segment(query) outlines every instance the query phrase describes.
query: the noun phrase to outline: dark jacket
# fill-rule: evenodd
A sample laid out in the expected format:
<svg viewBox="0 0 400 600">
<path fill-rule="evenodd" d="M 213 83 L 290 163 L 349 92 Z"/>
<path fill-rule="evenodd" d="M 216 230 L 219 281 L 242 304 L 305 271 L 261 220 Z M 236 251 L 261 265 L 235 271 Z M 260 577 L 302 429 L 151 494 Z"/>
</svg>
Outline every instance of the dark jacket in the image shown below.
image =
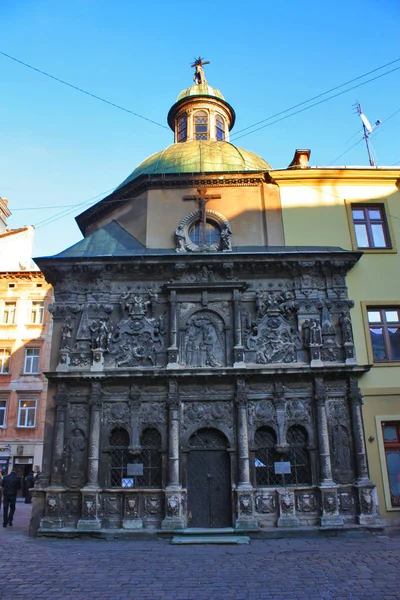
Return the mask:
<svg viewBox="0 0 400 600">
<path fill-rule="evenodd" d="M 25 479 L 25 484 L 26 490 L 28 490 L 34 487 L 35 481 L 35 479 L 33 473 L 31 472 Z"/>
<path fill-rule="evenodd" d="M 21 483 L 20 478 L 15 472 L 11 472 L 11 473 L 3 478 L 2 482 L 3 494 L 5 496 L 14 497 L 17 495 L 17 491 L 21 488 Z"/>
</svg>

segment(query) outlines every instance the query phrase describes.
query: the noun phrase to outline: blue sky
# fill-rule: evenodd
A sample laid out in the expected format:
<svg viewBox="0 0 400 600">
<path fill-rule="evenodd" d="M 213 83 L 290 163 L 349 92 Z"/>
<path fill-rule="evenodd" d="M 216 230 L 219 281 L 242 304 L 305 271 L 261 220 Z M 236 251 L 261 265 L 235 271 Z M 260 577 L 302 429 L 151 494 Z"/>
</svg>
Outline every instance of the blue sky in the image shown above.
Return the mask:
<svg viewBox="0 0 400 600">
<path fill-rule="evenodd" d="M 236 0 L 168 1 L 103 0 L 0 0 L 1 51 L 166 126 L 166 114 L 181 90 L 192 83 L 191 61 L 200 55 L 211 61 L 206 72 L 208 82 L 221 90 L 238 117 L 233 133 L 400 57 L 400 4 L 398 0 L 337 0 L 333 3 L 319 0 L 275 2 L 264 0 L 247 3 Z M 116 186 L 144 159 L 173 142 L 172 132 L 90 98 L 0 55 L 0 196 L 7 197 L 13 213 L 8 226 L 36 225 L 35 256 L 52 255 L 81 239 L 74 217 Z M 367 165 L 365 145 L 359 139 L 360 122 L 352 106 L 358 101 L 371 122 L 381 118 L 382 124 L 371 137 L 378 165 L 400 165 L 400 111 L 400 69 L 341 96 L 237 140 L 239 146 L 258 153 L 275 168 L 287 167 L 296 148 L 310 148 L 312 165 L 328 165 L 353 145 L 335 164 Z M 400 66 L 400 61 L 366 78 L 365 80 Z"/>
</svg>

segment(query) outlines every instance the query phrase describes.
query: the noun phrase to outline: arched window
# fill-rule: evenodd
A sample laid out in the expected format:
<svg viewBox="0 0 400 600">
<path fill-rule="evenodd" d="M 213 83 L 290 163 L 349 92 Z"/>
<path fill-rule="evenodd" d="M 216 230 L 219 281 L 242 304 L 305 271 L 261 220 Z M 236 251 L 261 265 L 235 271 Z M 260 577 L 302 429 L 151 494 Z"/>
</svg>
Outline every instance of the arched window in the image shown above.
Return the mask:
<svg viewBox="0 0 400 600">
<path fill-rule="evenodd" d="M 208 140 L 208 114 L 204 111 L 197 111 L 194 116 L 194 136 L 195 140 Z"/>
<path fill-rule="evenodd" d="M 263 427 L 258 429 L 255 435 L 255 458 L 254 463 L 256 478 L 256 485 L 260 486 L 281 485 L 281 476 L 274 473 L 275 451 L 276 435 L 273 429 L 268 427 Z"/>
<path fill-rule="evenodd" d="M 142 450 L 140 460 L 143 464 L 143 475 L 135 478 L 135 487 L 148 488 L 160 488 L 162 485 L 162 464 L 161 441 L 161 435 L 155 428 L 148 428 L 143 431 L 140 442 Z"/>
<path fill-rule="evenodd" d="M 225 124 L 224 120 L 220 115 L 216 115 L 215 124 L 216 122 L 216 139 L 219 141 L 223 141 L 225 138 Z"/>
<path fill-rule="evenodd" d="M 291 473 L 284 476 L 287 485 L 306 484 L 311 484 L 311 473 L 309 457 L 309 453 L 307 448 L 308 440 L 308 436 L 307 432 L 303 427 L 295 425 L 289 428 L 287 432 L 287 442 L 289 449 L 286 460 L 290 461 L 291 465 Z"/>
<path fill-rule="evenodd" d="M 110 455 L 111 465 L 110 479 L 111 487 L 122 487 L 122 479 L 127 477 L 128 450 L 129 446 L 129 433 L 124 429 L 114 429 L 110 436 L 110 445 L 111 451 Z"/>
<path fill-rule="evenodd" d="M 215 223 L 207 219 L 205 223 L 202 220 L 197 222 L 190 228 L 189 233 L 190 240 L 199 247 L 208 247 L 214 244 L 219 244 L 221 239 L 221 232 L 219 226 Z"/>
<path fill-rule="evenodd" d="M 187 140 L 187 115 L 186 113 L 179 117 L 177 124 L 177 141 L 179 142 L 183 142 Z"/>
</svg>

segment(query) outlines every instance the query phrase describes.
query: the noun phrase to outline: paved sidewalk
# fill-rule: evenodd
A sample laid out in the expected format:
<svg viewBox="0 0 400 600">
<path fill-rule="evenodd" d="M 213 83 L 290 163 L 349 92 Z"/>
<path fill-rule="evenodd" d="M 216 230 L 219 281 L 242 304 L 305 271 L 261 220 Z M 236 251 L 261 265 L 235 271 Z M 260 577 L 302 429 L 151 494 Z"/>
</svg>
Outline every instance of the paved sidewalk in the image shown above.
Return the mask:
<svg viewBox="0 0 400 600">
<path fill-rule="evenodd" d="M 57 600 L 250 600 L 400 600 L 400 536 L 373 535 L 346 537 L 321 537 L 309 539 L 252 540 L 251 546 L 171 546 L 166 540 L 130 541 L 32 539 L 27 536 L 30 507 L 18 501 L 13 528 L 0 529 L 0 548 L 2 560 L 0 586 L 0 600 Z"/>
</svg>

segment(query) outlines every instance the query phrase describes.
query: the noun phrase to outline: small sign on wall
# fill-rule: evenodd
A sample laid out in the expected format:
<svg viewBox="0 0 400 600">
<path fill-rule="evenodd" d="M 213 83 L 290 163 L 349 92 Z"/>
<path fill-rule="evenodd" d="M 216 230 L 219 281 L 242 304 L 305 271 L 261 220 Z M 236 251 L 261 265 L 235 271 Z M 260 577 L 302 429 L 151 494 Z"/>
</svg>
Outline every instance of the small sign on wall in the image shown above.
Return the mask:
<svg viewBox="0 0 400 600">
<path fill-rule="evenodd" d="M 275 474 L 290 474 L 291 472 L 291 464 L 292 463 L 283 461 L 281 462 L 275 462 L 274 464 L 274 468 Z"/>
<path fill-rule="evenodd" d="M 142 476 L 143 474 L 143 464 L 141 463 L 128 463 L 127 466 L 127 475 L 130 476 Z"/>
<path fill-rule="evenodd" d="M 133 488 L 134 486 L 134 479 L 133 477 L 129 477 L 127 478 L 122 478 L 122 488 Z"/>
</svg>

